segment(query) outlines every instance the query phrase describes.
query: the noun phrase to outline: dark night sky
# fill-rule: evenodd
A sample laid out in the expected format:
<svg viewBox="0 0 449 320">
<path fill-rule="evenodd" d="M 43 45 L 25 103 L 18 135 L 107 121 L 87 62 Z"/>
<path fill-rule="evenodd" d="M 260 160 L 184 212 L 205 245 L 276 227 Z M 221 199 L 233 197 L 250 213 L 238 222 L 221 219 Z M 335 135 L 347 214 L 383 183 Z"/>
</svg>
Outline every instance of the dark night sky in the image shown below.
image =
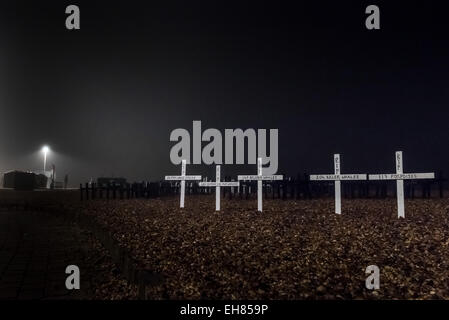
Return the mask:
<svg viewBox="0 0 449 320">
<path fill-rule="evenodd" d="M 256 128 L 279 128 L 279 173 L 294 174 L 298 172 L 331 173 L 333 169 L 333 152 L 342 154 L 342 173 L 391 173 L 394 169 L 394 150 L 403 150 L 405 172 L 449 170 L 449 133 L 448 128 L 449 76 L 449 12 L 440 1 L 395 1 L 394 5 L 379 1 L 314 1 L 314 5 L 298 2 L 191 1 L 163 2 L 157 5 L 150 1 L 54 1 L 13 1 L 0 7 L 0 171 L 12 169 L 40 169 L 42 165 L 41 145 L 48 143 L 55 152 L 50 155 L 49 163 L 54 162 L 60 175 L 69 173 L 72 185 L 99 175 L 127 176 L 130 180 L 158 179 L 167 174 L 178 174 L 181 169 L 171 165 L 169 135 L 174 128 L 191 129 L 193 120 L 201 120 L 204 128 Z M 81 31 L 65 30 L 65 6 L 76 3 L 81 9 Z M 368 31 L 365 27 L 365 7 L 377 3 L 381 12 L 381 31 Z M 255 167 L 225 166 L 223 174 L 251 174 Z M 187 172 L 213 173 L 215 169 L 192 165 Z"/>
</svg>

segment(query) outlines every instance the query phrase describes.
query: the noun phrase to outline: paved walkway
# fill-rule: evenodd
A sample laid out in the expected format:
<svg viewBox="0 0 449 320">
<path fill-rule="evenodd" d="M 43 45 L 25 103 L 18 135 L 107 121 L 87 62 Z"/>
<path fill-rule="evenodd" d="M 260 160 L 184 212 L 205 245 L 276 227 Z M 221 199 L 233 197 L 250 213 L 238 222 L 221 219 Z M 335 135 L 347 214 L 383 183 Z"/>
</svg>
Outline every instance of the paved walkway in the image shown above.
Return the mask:
<svg viewBox="0 0 449 320">
<path fill-rule="evenodd" d="M 89 284 L 88 272 L 82 272 L 88 269 L 85 264 L 86 244 L 83 234 L 76 225 L 61 218 L 40 212 L 38 213 L 19 211 L 0 212 L 0 300 L 7 299 L 71 299 L 88 298 Z M 81 271 L 81 290 L 68 290 L 65 286 L 65 281 L 68 276 L 65 272 L 66 267 L 72 264 L 77 265 Z"/>
</svg>

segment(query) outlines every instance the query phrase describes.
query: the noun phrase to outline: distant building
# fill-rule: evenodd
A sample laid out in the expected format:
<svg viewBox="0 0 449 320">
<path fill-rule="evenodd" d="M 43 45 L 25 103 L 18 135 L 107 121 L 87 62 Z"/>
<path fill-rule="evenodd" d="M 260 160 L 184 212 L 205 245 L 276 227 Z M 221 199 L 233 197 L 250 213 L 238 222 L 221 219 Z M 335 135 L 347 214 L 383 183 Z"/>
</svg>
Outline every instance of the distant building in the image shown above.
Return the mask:
<svg viewBox="0 0 449 320">
<path fill-rule="evenodd" d="M 47 183 L 47 177 L 42 174 L 36 174 L 32 172 L 14 171 L 9 171 L 4 174 L 3 179 L 3 188 L 11 188 L 17 190 L 33 190 L 39 188 L 45 188 Z"/>
<path fill-rule="evenodd" d="M 45 189 L 47 186 L 47 180 L 48 178 L 43 174 L 35 174 L 35 182 L 36 180 L 35 188 L 40 189 Z"/>
<path fill-rule="evenodd" d="M 101 177 L 97 178 L 97 184 L 100 188 L 101 186 L 105 187 L 109 184 L 108 183 L 112 186 L 113 185 L 119 186 L 123 186 L 127 184 L 127 182 L 126 178 L 118 177 L 119 178 L 107 177 Z"/>
</svg>

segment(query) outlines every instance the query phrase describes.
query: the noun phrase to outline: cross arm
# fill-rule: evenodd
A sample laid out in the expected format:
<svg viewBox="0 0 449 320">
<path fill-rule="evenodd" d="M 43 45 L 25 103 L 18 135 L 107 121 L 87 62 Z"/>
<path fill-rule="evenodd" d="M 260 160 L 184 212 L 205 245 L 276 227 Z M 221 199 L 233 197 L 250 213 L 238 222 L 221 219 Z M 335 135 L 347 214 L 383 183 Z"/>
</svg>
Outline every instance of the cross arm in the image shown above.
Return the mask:
<svg viewBox="0 0 449 320">
<path fill-rule="evenodd" d="M 267 180 L 281 180 L 283 179 L 283 175 L 239 175 L 238 178 L 238 180 L 254 180 L 258 181 Z"/>
<path fill-rule="evenodd" d="M 216 186 L 225 187 L 237 187 L 239 186 L 239 182 L 226 182 L 222 181 L 224 182 L 200 182 L 199 185 L 201 187 L 218 187 Z"/>
<path fill-rule="evenodd" d="M 310 175 L 310 180 L 313 181 L 338 181 L 343 180 L 341 181 L 350 180 L 367 180 L 367 175 L 365 174 L 323 174 L 321 175 Z"/>
<path fill-rule="evenodd" d="M 199 186 L 202 187 L 214 187 L 218 186 L 217 183 L 218 182 L 199 182 Z"/>
<path fill-rule="evenodd" d="M 184 176 L 180 175 L 182 176 L 165 176 L 165 180 L 172 181 L 179 181 L 194 180 L 198 181 L 201 180 L 201 176 L 189 175 Z"/>
<path fill-rule="evenodd" d="M 228 182 L 222 181 L 224 182 L 221 182 L 220 181 L 219 186 L 228 187 L 237 187 L 239 186 L 239 182 L 238 181 L 236 182 Z"/>
<path fill-rule="evenodd" d="M 436 175 L 432 172 L 433 173 L 416 173 L 396 174 L 370 174 L 369 176 L 369 180 L 403 180 L 424 179 L 434 179 Z"/>
</svg>

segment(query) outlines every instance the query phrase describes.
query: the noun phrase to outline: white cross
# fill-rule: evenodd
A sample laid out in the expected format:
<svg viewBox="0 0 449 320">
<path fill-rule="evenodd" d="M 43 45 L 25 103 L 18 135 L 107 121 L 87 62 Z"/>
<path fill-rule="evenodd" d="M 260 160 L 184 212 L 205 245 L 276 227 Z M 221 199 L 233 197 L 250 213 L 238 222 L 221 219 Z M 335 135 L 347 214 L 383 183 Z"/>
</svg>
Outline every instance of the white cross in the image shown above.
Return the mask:
<svg viewBox="0 0 449 320">
<path fill-rule="evenodd" d="M 214 182 L 200 182 L 199 185 L 201 187 L 215 187 L 216 189 L 216 211 L 220 211 L 220 197 L 221 193 L 220 191 L 220 187 L 230 187 L 239 186 L 239 182 L 224 182 L 220 181 L 221 179 L 220 165 L 216 165 L 216 181 Z"/>
<path fill-rule="evenodd" d="M 341 174 L 341 169 L 340 154 L 334 154 L 334 175 L 310 175 L 310 181 L 335 181 L 335 214 L 341 214 L 341 180 L 367 180 L 367 174 Z"/>
<path fill-rule="evenodd" d="M 184 208 L 185 188 L 185 181 L 188 180 L 201 180 L 201 176 L 196 175 L 186 175 L 186 161 L 184 158 L 182 161 L 182 165 L 181 176 L 165 176 L 165 180 L 172 181 L 181 181 L 180 203 L 180 208 Z"/>
<path fill-rule="evenodd" d="M 269 181 L 278 180 L 283 180 L 283 176 L 281 175 L 262 175 L 262 158 L 258 158 L 257 166 L 258 174 L 256 175 L 240 175 L 238 176 L 238 180 L 256 180 L 258 184 L 258 211 L 262 212 L 262 181 L 265 180 L 271 180 Z"/>
<path fill-rule="evenodd" d="M 397 188 L 397 200 L 398 214 L 398 218 L 405 218 L 404 199 L 404 180 L 421 179 L 434 179 L 435 175 L 433 172 L 429 173 L 411 173 L 403 174 L 403 162 L 402 151 L 396 151 L 396 174 L 369 174 L 369 180 L 396 180 Z"/>
</svg>

